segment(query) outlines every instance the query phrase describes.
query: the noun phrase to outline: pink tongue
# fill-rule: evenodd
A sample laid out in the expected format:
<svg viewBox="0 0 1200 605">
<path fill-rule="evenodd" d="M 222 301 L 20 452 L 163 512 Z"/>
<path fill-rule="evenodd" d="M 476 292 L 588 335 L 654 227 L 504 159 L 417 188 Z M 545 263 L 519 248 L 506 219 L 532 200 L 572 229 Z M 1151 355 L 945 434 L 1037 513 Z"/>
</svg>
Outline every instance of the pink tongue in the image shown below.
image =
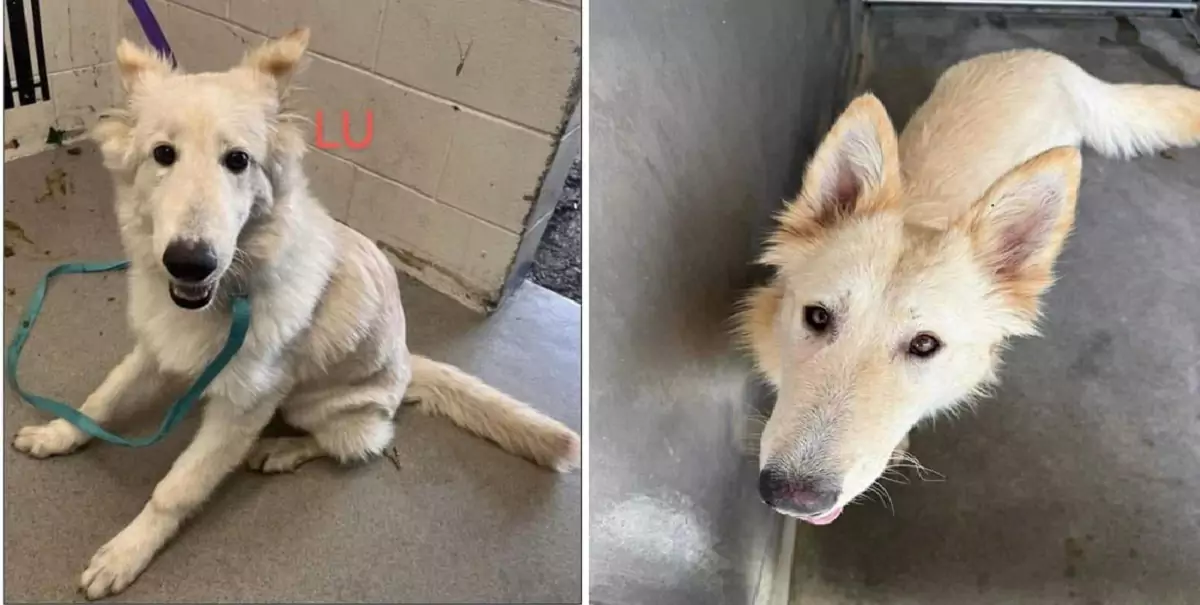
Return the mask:
<svg viewBox="0 0 1200 605">
<path fill-rule="evenodd" d="M 833 522 L 842 513 L 842 507 L 838 507 L 820 516 L 802 519 L 805 521 L 814 525 L 827 525 Z"/>
</svg>

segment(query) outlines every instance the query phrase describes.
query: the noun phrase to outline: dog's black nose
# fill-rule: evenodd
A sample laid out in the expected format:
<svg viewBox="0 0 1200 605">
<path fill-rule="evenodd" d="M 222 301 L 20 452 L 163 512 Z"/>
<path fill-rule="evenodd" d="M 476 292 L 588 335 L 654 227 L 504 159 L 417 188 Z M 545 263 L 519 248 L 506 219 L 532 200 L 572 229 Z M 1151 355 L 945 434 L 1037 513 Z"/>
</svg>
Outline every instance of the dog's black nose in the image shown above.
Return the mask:
<svg viewBox="0 0 1200 605">
<path fill-rule="evenodd" d="M 801 515 L 813 515 L 826 512 L 834 506 L 840 494 L 840 488 L 832 477 L 795 474 L 780 466 L 768 464 L 760 472 L 758 484 L 759 492 L 764 502 L 779 511 Z"/>
<path fill-rule="evenodd" d="M 184 282 L 197 283 L 203 282 L 211 276 L 218 268 L 218 259 L 212 247 L 203 242 L 192 240 L 175 240 L 168 245 L 163 255 L 162 261 L 164 266 L 172 277 Z"/>
</svg>

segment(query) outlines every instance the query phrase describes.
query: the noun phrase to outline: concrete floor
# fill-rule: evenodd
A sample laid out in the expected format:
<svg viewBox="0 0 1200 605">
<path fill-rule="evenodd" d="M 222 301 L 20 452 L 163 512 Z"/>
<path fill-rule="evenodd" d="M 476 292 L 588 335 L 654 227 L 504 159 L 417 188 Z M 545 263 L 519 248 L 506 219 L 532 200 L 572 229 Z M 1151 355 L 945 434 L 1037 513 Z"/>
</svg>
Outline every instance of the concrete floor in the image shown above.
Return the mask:
<svg viewBox="0 0 1200 605">
<path fill-rule="evenodd" d="M 888 486 L 895 504 L 895 514 L 878 504 L 856 507 L 831 526 L 799 531 L 792 602 L 830 604 L 1200 604 L 1200 347 L 1200 149 L 1123 162 L 1086 155 L 1077 227 L 1059 264 L 1061 279 L 1048 296 L 1043 338 L 1023 340 L 1007 353 L 1002 387 L 972 414 L 916 432 L 911 449 L 926 465 L 946 475 L 945 482 Z M 1179 65 L 1197 61 L 1196 45 L 1175 22 L 1144 22 L 1183 44 L 1180 56 L 1164 55 L 1139 42 L 1156 35 L 1112 18 L 1081 19 L 907 11 L 874 15 L 868 82 L 902 124 L 944 67 L 962 58 L 993 50 L 1037 45 L 1066 55 L 1101 77 L 1118 81 L 1180 83 L 1183 78 Z"/>
<path fill-rule="evenodd" d="M 397 438 L 399 469 L 387 459 L 349 470 L 318 460 L 287 476 L 262 476 L 243 471 L 230 478 L 205 509 L 118 600 L 149 602 L 331 602 L 578 602 L 581 597 L 581 476 L 551 474 L 441 421 L 402 412 Z M 63 601 L 76 599 L 77 579 L 95 550 L 131 521 L 194 431 L 189 422 L 163 443 L 143 451 L 95 444 L 70 457 L 35 462 L 4 447 L 4 601 Z M 580 306 L 533 284 L 525 284 L 501 310 L 486 320 L 414 282 L 402 283 L 412 350 L 457 364 L 578 429 L 581 425 Z M 37 279 L 54 264 L 76 259 L 121 258 L 111 207 L 111 183 L 92 148 L 77 156 L 60 149 L 5 165 L 5 333 L 7 338 Z M 21 378 L 26 389 L 79 404 L 128 348 L 122 276 L 64 276 L 52 285 L 45 310 L 22 359 Z M 3 432 L 6 442 L 19 426 L 46 420 L 6 389 Z"/>
</svg>

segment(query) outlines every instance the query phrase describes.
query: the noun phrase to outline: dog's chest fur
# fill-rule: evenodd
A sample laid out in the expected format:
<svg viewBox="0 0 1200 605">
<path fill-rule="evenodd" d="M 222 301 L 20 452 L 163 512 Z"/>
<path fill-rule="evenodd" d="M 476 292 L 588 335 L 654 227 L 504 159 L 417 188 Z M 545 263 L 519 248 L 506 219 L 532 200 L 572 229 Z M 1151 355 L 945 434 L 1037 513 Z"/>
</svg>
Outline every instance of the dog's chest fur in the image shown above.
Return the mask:
<svg viewBox="0 0 1200 605">
<path fill-rule="evenodd" d="M 270 260 L 257 261 L 242 279 L 250 299 L 253 317 L 245 342 L 236 356 L 211 385 L 209 392 L 248 407 L 272 389 L 292 390 L 325 380 L 335 371 L 339 380 L 352 380 L 378 371 L 389 364 L 407 364 L 403 316 L 394 271 L 368 239 L 335 222 L 305 194 L 276 208 L 279 220 L 289 226 L 284 236 L 278 224 L 263 232 L 276 239 Z M 154 357 L 162 372 L 191 380 L 200 374 L 226 343 L 231 325 L 227 292 L 220 292 L 212 308 L 199 312 L 182 309 L 171 301 L 166 277 L 154 258 L 148 224 L 118 206 L 123 242 L 133 263 L 129 276 L 129 320 L 138 341 Z M 117 195 L 135 195 L 128 190 Z M 263 242 L 250 242 L 251 248 Z"/>
</svg>

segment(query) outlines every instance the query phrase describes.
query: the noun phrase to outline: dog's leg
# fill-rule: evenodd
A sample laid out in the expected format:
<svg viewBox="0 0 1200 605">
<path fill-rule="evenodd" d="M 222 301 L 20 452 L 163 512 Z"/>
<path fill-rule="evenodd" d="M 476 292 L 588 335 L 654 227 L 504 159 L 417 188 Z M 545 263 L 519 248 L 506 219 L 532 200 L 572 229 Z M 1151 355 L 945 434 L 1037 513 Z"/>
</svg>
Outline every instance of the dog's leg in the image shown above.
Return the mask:
<svg viewBox="0 0 1200 605">
<path fill-rule="evenodd" d="M 328 455 L 342 464 L 365 461 L 380 455 L 392 441 L 394 430 L 393 421 L 382 413 L 364 411 L 356 413 L 345 414 L 314 429 L 313 434 L 301 437 L 261 438 L 246 460 L 248 468 L 266 473 L 292 472 L 306 462 Z"/>
<path fill-rule="evenodd" d="M 225 477 L 242 462 L 260 432 L 270 420 L 278 403 L 277 399 L 261 402 L 250 410 L 240 409 L 224 398 L 214 398 L 207 403 L 199 430 L 191 443 L 175 462 L 166 476 L 156 487 L 150 500 L 133 522 L 96 553 L 81 578 L 81 589 L 90 600 L 121 592 L 130 585 L 177 530 L 182 522 L 199 508 Z"/>
<path fill-rule="evenodd" d="M 103 426 L 113 419 L 117 412 L 126 412 L 151 402 L 162 390 L 165 380 L 152 359 L 140 345 L 127 355 L 108 375 L 102 384 L 87 398 L 79 410 Z M 45 424 L 26 426 L 18 431 L 13 442 L 15 449 L 36 458 L 43 458 L 71 453 L 89 440 L 89 436 L 64 420 L 57 419 Z"/>
<path fill-rule="evenodd" d="M 260 438 L 245 462 L 250 469 L 260 471 L 264 473 L 275 473 L 292 472 L 305 463 L 312 460 L 327 455 L 312 435 L 296 437 Z"/>
<path fill-rule="evenodd" d="M 249 468 L 267 473 L 291 472 L 303 464 L 316 458 L 328 456 L 342 463 L 364 461 L 380 455 L 391 442 L 394 434 L 393 415 L 401 403 L 401 394 L 404 390 L 403 381 L 391 374 L 382 374 L 371 385 L 328 389 L 313 393 L 296 393 L 280 407 L 285 422 L 310 434 L 302 437 L 261 438 L 245 462 Z"/>
<path fill-rule="evenodd" d="M 343 464 L 364 461 L 379 455 L 392 441 L 394 430 L 393 420 L 379 410 L 369 408 L 352 412 L 339 414 L 335 419 L 314 427 L 297 427 L 312 431 L 311 435 L 301 437 L 261 438 L 247 459 L 247 467 L 266 473 L 291 472 L 303 464 L 319 457 L 328 456 Z"/>
</svg>

